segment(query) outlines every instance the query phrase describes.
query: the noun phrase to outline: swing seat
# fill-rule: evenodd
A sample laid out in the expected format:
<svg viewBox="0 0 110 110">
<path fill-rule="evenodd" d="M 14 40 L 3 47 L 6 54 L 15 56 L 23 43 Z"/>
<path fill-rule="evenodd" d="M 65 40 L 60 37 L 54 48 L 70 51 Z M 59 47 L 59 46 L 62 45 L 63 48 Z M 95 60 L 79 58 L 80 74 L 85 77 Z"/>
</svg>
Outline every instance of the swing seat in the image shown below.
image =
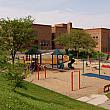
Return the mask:
<svg viewBox="0 0 110 110">
<path fill-rule="evenodd" d="M 104 92 L 109 92 L 110 90 L 110 84 L 106 85 L 104 87 Z"/>
</svg>

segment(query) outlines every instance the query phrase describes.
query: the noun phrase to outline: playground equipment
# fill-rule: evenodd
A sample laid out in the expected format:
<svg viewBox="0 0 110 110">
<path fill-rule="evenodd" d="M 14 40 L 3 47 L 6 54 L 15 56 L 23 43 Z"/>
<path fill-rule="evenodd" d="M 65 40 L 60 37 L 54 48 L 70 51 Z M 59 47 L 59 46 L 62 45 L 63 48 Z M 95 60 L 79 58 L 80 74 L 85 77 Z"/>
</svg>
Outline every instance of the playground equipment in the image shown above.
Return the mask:
<svg viewBox="0 0 110 110">
<path fill-rule="evenodd" d="M 26 62 L 24 66 L 24 68 L 25 78 L 30 77 L 31 77 L 31 76 L 35 70 L 36 70 L 35 65 L 33 67 L 33 64 L 36 64 L 33 62 Z"/>
<path fill-rule="evenodd" d="M 52 69 L 53 67 L 53 56 L 55 55 L 57 59 L 57 64 L 56 62 L 57 65 L 57 69 L 58 67 L 58 62 L 59 64 L 58 58 L 59 60 L 59 55 L 61 55 L 62 57 L 62 63 L 63 61 L 63 57 L 64 54 L 57 49 L 55 49 L 55 51 L 51 54 L 52 56 Z"/>
<path fill-rule="evenodd" d="M 92 77 L 101 78 L 99 79 L 109 80 L 110 82 L 110 76 L 103 75 L 99 75 L 95 73 L 87 73 L 82 75 L 84 75 L 85 76 Z"/>
<path fill-rule="evenodd" d="M 104 87 L 104 92 L 109 92 L 110 90 L 110 84 L 106 85 Z"/>
<path fill-rule="evenodd" d="M 40 80 L 40 71 L 41 65 L 38 65 L 37 68 L 37 79 Z M 47 77 L 46 66 L 43 67 L 44 71 L 44 76 L 46 80 Z"/>
<path fill-rule="evenodd" d="M 61 59 L 60 61 L 59 59 L 58 68 L 60 69 L 64 69 L 64 64 Z"/>
<path fill-rule="evenodd" d="M 25 64 L 25 69 L 24 67 L 25 74 L 25 78 L 26 78 L 30 77 L 30 81 L 32 79 L 31 76 L 33 73 L 34 72 L 36 71 L 38 81 L 40 78 L 40 71 L 44 71 L 44 76 L 46 79 L 47 75 L 46 70 L 46 66 L 41 66 L 43 65 L 37 64 L 35 66 L 35 63 L 31 61 L 31 62 Z"/>
<path fill-rule="evenodd" d="M 102 64 L 102 66 L 100 67 L 105 68 L 110 68 L 110 64 Z"/>
<path fill-rule="evenodd" d="M 52 65 L 52 62 L 53 64 L 53 65 L 57 65 L 57 55 L 53 55 L 53 56 L 52 58 L 52 56 L 51 53 L 46 53 L 42 54 L 42 64 L 45 64 L 43 65 L 48 64 Z M 69 57 L 67 55 L 63 55 L 63 63 L 69 61 Z M 58 55 L 58 64 L 60 59 L 61 61 L 62 59 L 62 55 Z M 52 60 L 53 57 L 53 59 L 53 63 Z"/>
<path fill-rule="evenodd" d="M 52 53 L 52 55 L 50 51 L 50 53 L 46 53 L 40 54 L 42 53 L 37 50 L 37 52 L 35 51 L 34 53 L 32 50 L 32 53 L 30 49 L 28 52 L 25 52 L 25 57 L 23 54 L 24 57 L 23 58 L 19 58 L 19 62 L 25 64 L 29 63 L 30 65 L 30 69 L 34 71 L 37 69 L 38 68 L 36 68 L 38 63 L 41 65 L 48 65 L 48 68 L 50 68 L 51 64 L 53 69 L 54 67 L 60 69 L 64 69 L 64 62 L 68 61 L 69 59 L 70 58 L 66 55 L 65 55 L 59 51 L 59 50 Z"/>
<path fill-rule="evenodd" d="M 103 73 L 104 74 L 108 73 L 109 70 L 110 72 L 110 65 L 108 64 L 102 64 L 101 67 L 101 69 Z"/>
<path fill-rule="evenodd" d="M 31 80 L 31 74 L 32 76 L 33 72 L 37 71 L 38 67 L 39 62 L 38 64 L 36 57 L 34 58 L 33 58 L 32 54 L 31 56 L 26 58 L 23 56 L 23 60 L 22 63 L 24 64 L 24 68 L 25 78 L 30 77 Z"/>
<path fill-rule="evenodd" d="M 110 80 L 109 71 L 110 73 L 110 65 L 108 61 L 106 60 L 101 60 L 99 56 L 99 59 L 92 59 L 92 61 L 90 65 L 90 69 L 89 70 L 91 69 L 92 70 L 92 74 L 90 71 L 86 70 L 86 74 L 82 74 L 89 77 L 94 77 L 106 80 Z M 85 68 L 85 65 L 83 69 L 84 69 L 84 70 L 88 68 Z M 87 60 L 86 59 L 86 61 L 87 61 Z M 87 71 L 88 71 L 88 72 L 87 73 Z M 105 74 L 106 74 L 106 75 L 105 76 Z"/>
<path fill-rule="evenodd" d="M 31 74 L 35 71 L 37 70 L 37 66 L 39 62 L 41 65 L 42 61 L 42 54 L 41 56 L 42 53 L 36 48 L 32 48 L 30 49 L 26 52 L 25 53 L 25 58 L 24 55 L 22 60 L 24 61 L 19 61 L 25 65 L 25 77 L 28 77 L 30 73 L 30 77 L 31 79 Z M 40 57 L 39 58 L 39 56 L 40 56 Z"/>
<path fill-rule="evenodd" d="M 76 59 L 72 58 L 70 63 L 68 63 L 68 68 L 73 69 L 75 68 L 71 66 L 73 65 L 72 64 L 76 61 L 74 60 Z"/>
<path fill-rule="evenodd" d="M 71 91 L 74 91 L 74 72 L 78 72 L 78 89 L 80 89 L 80 70 L 77 71 L 75 70 L 71 72 Z"/>
<path fill-rule="evenodd" d="M 100 56 L 99 55 L 99 59 L 90 59 L 92 60 L 83 59 L 83 73 L 84 75 L 86 67 L 87 67 L 91 67 L 89 68 L 93 71 L 98 70 L 98 73 L 100 76 L 101 72 L 101 66 L 102 64 Z M 85 64 L 86 66 L 85 68 Z"/>
<path fill-rule="evenodd" d="M 26 57 L 26 61 L 30 61 L 30 60 L 34 59 L 36 65 L 37 62 L 38 64 L 38 60 L 41 65 L 42 63 L 42 52 L 40 51 L 36 48 L 33 48 L 31 49 L 26 52 L 25 53 Z"/>
</svg>

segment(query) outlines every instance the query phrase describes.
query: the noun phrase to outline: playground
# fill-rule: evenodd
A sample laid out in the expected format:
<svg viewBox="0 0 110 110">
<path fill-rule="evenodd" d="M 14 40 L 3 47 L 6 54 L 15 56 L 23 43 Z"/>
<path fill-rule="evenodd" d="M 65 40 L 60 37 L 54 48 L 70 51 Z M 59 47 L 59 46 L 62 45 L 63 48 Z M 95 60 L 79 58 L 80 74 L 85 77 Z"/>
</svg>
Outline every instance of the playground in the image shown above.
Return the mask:
<svg viewBox="0 0 110 110">
<path fill-rule="evenodd" d="M 58 56 L 55 56 L 53 61 L 52 62 L 52 58 L 51 61 L 50 67 L 49 64 L 43 63 L 42 64 L 40 65 L 37 65 L 36 71 L 30 72 L 28 74 L 26 78 L 24 79 L 26 80 L 33 83 L 38 85 L 49 89 L 57 92 L 68 96 L 76 99 L 84 96 L 88 96 L 91 94 L 103 94 L 104 92 L 104 88 L 105 86 L 110 84 L 110 67 L 108 62 L 105 62 L 97 60 L 87 61 L 88 60 L 75 59 L 75 61 L 76 62 L 72 63 L 72 67 L 75 67 L 71 69 L 70 69 L 68 64 L 70 63 L 67 57 L 63 64 L 64 68 L 59 68 L 58 63 Z M 44 61 L 45 62 L 47 60 L 47 63 L 50 59 L 50 58 L 45 60 Z M 45 58 L 49 56 L 48 55 L 44 54 Z M 39 55 L 38 58 L 41 59 Z M 40 64 L 40 61 L 39 59 L 39 64 Z M 63 58 L 62 56 L 60 59 Z M 32 62 L 31 60 L 30 62 Z M 42 61 L 43 62 L 43 59 Z"/>
</svg>

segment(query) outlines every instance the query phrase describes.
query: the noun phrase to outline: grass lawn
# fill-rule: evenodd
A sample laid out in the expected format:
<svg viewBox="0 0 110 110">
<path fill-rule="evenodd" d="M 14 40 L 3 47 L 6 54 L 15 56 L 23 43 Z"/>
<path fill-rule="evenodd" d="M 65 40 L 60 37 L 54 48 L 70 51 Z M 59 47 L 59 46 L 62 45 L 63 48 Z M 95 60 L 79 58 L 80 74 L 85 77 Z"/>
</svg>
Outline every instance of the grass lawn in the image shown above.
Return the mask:
<svg viewBox="0 0 110 110">
<path fill-rule="evenodd" d="M 11 90 L 11 86 L 4 76 L 2 75 L 4 74 L 0 74 L 0 110 L 104 110 L 106 109 L 96 107 L 92 105 L 87 104 L 82 102 L 77 101 L 68 97 L 54 92 L 44 88 L 38 86 L 27 82 L 25 82 L 27 88 L 25 89 L 17 89 L 16 92 L 15 92 Z"/>
<path fill-rule="evenodd" d="M 110 93 L 108 93 L 107 96 L 110 100 Z"/>
</svg>

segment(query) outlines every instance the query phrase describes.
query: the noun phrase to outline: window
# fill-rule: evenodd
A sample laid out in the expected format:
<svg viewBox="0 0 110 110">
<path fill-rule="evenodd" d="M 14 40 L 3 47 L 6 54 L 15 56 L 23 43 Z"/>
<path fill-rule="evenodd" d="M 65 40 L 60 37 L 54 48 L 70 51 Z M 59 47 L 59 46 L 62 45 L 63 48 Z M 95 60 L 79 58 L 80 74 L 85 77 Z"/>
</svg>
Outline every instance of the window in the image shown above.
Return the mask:
<svg viewBox="0 0 110 110">
<path fill-rule="evenodd" d="M 41 40 L 40 45 L 43 46 L 48 46 L 49 45 L 49 41 L 47 40 Z"/>
</svg>

